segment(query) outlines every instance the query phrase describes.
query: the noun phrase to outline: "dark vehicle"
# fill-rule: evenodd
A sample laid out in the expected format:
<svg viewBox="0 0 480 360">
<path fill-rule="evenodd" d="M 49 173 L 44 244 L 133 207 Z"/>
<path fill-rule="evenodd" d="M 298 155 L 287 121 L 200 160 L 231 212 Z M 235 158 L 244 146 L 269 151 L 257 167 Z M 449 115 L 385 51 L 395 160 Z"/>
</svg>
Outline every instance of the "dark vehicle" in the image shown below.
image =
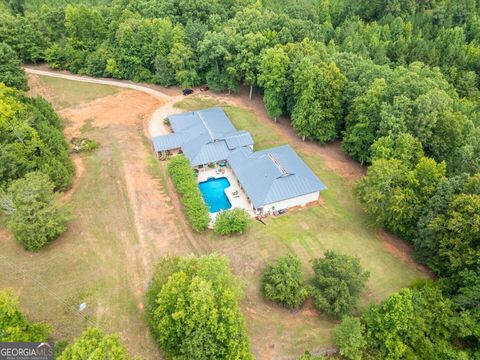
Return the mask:
<svg viewBox="0 0 480 360">
<path fill-rule="evenodd" d="M 182 91 L 183 95 L 186 96 L 191 94 L 195 91 L 192 89 L 185 89 L 183 90 Z"/>
<path fill-rule="evenodd" d="M 207 86 L 203 86 L 205 87 L 201 87 L 200 90 L 200 91 L 204 92 L 209 90 L 209 87 Z"/>
</svg>

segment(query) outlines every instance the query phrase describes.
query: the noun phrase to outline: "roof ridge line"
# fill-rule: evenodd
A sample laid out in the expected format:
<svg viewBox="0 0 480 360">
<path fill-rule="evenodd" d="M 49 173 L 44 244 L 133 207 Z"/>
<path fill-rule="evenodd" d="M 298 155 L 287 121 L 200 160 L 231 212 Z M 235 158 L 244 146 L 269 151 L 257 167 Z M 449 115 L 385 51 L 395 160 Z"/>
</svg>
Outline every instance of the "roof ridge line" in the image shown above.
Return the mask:
<svg viewBox="0 0 480 360">
<path fill-rule="evenodd" d="M 207 124 L 200 111 L 195 112 L 197 113 L 200 119 L 207 130 L 208 133 L 210 137 L 211 141 L 214 141 L 215 139 L 211 130 Z"/>
</svg>

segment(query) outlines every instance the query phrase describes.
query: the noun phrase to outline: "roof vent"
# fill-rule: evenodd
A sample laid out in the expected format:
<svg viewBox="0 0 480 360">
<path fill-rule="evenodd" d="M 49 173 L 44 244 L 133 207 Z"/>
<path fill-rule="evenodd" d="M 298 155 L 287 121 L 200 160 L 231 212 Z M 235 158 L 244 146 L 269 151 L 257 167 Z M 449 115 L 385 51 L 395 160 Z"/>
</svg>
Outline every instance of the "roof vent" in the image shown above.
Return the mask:
<svg viewBox="0 0 480 360">
<path fill-rule="evenodd" d="M 288 171 L 283 167 L 279 161 L 272 153 L 268 153 L 268 156 L 273 163 L 277 168 L 283 177 L 284 176 L 289 175 Z"/>
</svg>

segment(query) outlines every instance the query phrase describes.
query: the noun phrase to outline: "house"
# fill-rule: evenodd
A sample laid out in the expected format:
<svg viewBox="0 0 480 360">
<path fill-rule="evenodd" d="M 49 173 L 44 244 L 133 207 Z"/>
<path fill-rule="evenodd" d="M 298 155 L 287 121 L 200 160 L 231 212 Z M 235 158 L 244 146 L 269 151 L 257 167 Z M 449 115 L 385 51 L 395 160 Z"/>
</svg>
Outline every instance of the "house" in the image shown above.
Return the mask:
<svg viewBox="0 0 480 360">
<path fill-rule="evenodd" d="M 298 206 L 302 206 L 319 201 L 319 192 L 327 188 L 289 145 L 285 145 L 260 151 L 253 151 L 253 140 L 249 132 L 236 130 L 230 120 L 221 108 L 216 107 L 202 110 L 172 115 L 167 118 L 173 133 L 152 138 L 154 148 L 158 155 L 174 153 L 183 153 L 189 160 L 192 166 L 200 172 L 201 178 L 220 177 L 219 173 L 205 166 L 211 164 L 223 166 L 223 173 L 239 186 L 232 186 L 244 194 L 244 200 L 238 202 L 238 206 L 244 208 L 252 214 L 263 214 Z M 225 194 L 231 202 L 236 201 L 232 194 Z"/>
<path fill-rule="evenodd" d="M 201 168 L 206 165 L 226 160 L 229 154 L 233 151 L 242 147 L 253 147 L 253 140 L 249 132 L 236 130 L 230 120 L 221 108 L 216 107 L 203 110 L 171 115 L 167 118 L 174 133 L 166 135 L 153 137 L 153 145 L 157 154 L 176 152 L 182 152 L 189 159 L 192 166 Z"/>
<path fill-rule="evenodd" d="M 256 213 L 268 213 L 297 206 L 301 206 L 318 201 L 320 191 L 327 188 L 288 144 L 277 147 L 255 152 L 248 148 L 239 149 L 230 154 L 227 161 L 249 199 Z"/>
</svg>

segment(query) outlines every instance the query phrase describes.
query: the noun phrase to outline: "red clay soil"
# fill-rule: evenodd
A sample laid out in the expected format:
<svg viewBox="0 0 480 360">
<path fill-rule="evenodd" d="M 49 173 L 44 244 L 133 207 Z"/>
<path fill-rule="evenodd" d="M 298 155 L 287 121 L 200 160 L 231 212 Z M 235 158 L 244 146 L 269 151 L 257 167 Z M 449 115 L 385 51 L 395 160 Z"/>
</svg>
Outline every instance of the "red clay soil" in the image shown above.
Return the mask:
<svg viewBox="0 0 480 360">
<path fill-rule="evenodd" d="M 381 240 L 384 247 L 387 251 L 402 261 L 416 268 L 433 276 L 431 272 L 427 267 L 422 265 L 415 262 L 413 257 L 414 249 L 412 245 L 392 234 L 384 230 L 380 230 L 377 237 Z"/>
</svg>

